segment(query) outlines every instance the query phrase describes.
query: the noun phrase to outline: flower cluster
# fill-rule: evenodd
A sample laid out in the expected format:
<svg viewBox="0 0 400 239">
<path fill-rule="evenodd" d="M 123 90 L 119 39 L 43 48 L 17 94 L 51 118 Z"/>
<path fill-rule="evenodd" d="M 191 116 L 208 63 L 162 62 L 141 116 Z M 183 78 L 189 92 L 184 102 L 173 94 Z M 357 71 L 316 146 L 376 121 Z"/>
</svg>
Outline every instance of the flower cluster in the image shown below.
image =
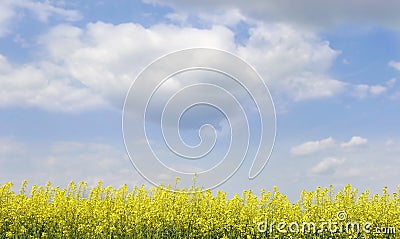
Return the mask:
<svg viewBox="0 0 400 239">
<path fill-rule="evenodd" d="M 312 192 L 303 191 L 298 201 L 293 203 L 275 187 L 272 191 L 262 190 L 258 195 L 249 190 L 229 198 L 226 193 L 221 191 L 215 192 L 194 187 L 176 192 L 160 187 L 147 189 L 143 186 L 130 189 L 125 185 L 119 188 L 105 187 L 100 182 L 90 190 L 85 182 L 77 184 L 71 182 L 66 188 L 54 187 L 49 183 L 44 186 L 33 185 L 29 191 L 25 180 L 18 193 L 14 192 L 12 182 L 0 186 L 0 238 L 236 238 L 399 238 L 400 228 L 400 207 L 399 188 L 391 195 L 385 187 L 381 195 L 372 195 L 368 190 L 360 193 L 350 185 L 337 192 L 332 188 L 318 188 Z M 354 230 L 350 231 L 338 230 L 333 232 L 326 228 L 320 231 L 283 231 L 276 227 L 260 230 L 260 223 L 264 221 L 282 223 L 286 225 L 301 224 L 307 222 L 314 222 L 318 228 L 322 222 L 329 222 L 345 224 L 346 222 L 369 223 L 369 233 Z M 391 228 L 384 233 L 376 229 Z"/>
</svg>

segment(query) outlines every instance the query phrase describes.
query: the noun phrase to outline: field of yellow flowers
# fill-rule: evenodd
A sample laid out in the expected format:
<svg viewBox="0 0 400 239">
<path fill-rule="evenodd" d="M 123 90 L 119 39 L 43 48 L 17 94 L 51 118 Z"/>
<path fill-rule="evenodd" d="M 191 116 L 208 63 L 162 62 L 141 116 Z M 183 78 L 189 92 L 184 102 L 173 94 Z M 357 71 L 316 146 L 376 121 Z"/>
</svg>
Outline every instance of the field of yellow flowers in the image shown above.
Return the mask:
<svg viewBox="0 0 400 239">
<path fill-rule="evenodd" d="M 335 193 L 334 188 L 319 188 L 311 192 L 303 191 L 297 203 L 291 202 L 275 188 L 271 191 L 261 191 L 258 195 L 249 190 L 229 198 L 223 191 L 213 192 L 209 190 L 203 191 L 198 188 L 180 189 L 178 193 L 158 187 L 147 189 L 143 186 L 130 189 L 125 185 L 119 188 L 104 187 L 101 182 L 90 190 L 85 182 L 77 184 L 72 182 L 65 188 L 53 187 L 50 182 L 44 186 L 33 185 L 29 191 L 27 182 L 23 182 L 19 192 L 14 192 L 12 182 L 0 186 L 0 238 L 236 238 L 400 238 L 400 206 L 399 189 L 391 194 L 385 187 L 380 195 L 371 195 L 369 191 L 360 193 L 350 185 Z"/>
</svg>

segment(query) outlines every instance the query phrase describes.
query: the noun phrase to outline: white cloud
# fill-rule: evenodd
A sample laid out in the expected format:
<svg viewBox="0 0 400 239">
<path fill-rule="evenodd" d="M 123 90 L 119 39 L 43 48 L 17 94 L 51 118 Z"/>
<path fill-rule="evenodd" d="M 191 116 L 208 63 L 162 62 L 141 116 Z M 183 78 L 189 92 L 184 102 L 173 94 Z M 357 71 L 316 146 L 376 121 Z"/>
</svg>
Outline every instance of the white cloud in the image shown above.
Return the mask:
<svg viewBox="0 0 400 239">
<path fill-rule="evenodd" d="M 228 49 L 234 49 L 233 33 L 226 28 L 217 26 L 210 29 L 182 28 L 172 25 L 155 25 L 149 28 L 145 28 L 138 24 L 131 23 L 116 25 L 99 22 L 89 24 L 85 30 L 70 26 L 58 26 L 54 28 L 45 36 L 41 37 L 41 42 L 53 61 L 62 62 L 62 66 L 67 70 L 71 77 L 79 81 L 93 91 L 120 107 L 129 87 L 139 72 L 147 65 L 157 58 L 172 51 L 192 47 L 208 47 Z"/>
<path fill-rule="evenodd" d="M 391 78 L 390 80 L 386 82 L 386 85 L 390 88 L 394 87 L 396 85 L 397 81 L 397 79 L 395 78 Z"/>
<path fill-rule="evenodd" d="M 294 100 L 297 101 L 313 99 L 326 98 L 332 97 L 342 92 L 345 88 L 346 84 L 340 81 L 331 78 L 324 75 L 319 75 L 305 74 L 301 76 L 296 76 L 286 81 L 281 83 L 285 92 L 293 97 Z"/>
<path fill-rule="evenodd" d="M 379 85 L 374 85 L 370 86 L 370 91 L 372 95 L 379 95 L 385 92 L 386 92 L 387 88 L 383 86 Z"/>
<path fill-rule="evenodd" d="M 82 18 L 78 11 L 74 10 L 68 10 L 52 5 L 52 3 L 48 1 L 42 2 L 38 1 L 22 0 L 4 0 L 0 2 L 0 37 L 7 35 L 10 31 L 10 26 L 20 19 L 17 19 L 17 10 L 20 9 L 28 10 L 36 16 L 38 20 L 46 23 L 51 16 L 58 16 L 62 17 L 65 21 L 74 21 L 79 20 Z"/>
<path fill-rule="evenodd" d="M 394 68 L 395 69 L 400 71 L 400 62 L 394 61 L 390 61 L 388 64 L 389 66 Z"/>
<path fill-rule="evenodd" d="M 344 148 L 349 148 L 357 146 L 359 146 L 367 144 L 368 140 L 365 138 L 363 138 L 359 136 L 353 136 L 350 140 L 350 141 L 342 143 L 340 146 Z"/>
<path fill-rule="evenodd" d="M 10 64 L 5 57 L 0 55 L 0 107 L 23 106 L 38 107 L 54 111 L 60 111 L 71 112 L 80 111 L 84 109 L 92 108 L 107 107 L 107 103 L 99 96 L 94 94 L 90 89 L 83 87 L 74 87 L 72 79 L 60 70 L 58 66 L 51 63 L 41 62 L 19 67 L 15 67 Z"/>
<path fill-rule="evenodd" d="M 194 27 L 159 24 L 146 28 L 139 24 L 129 23 L 115 25 L 101 22 L 90 23 L 84 28 L 75 27 L 70 25 L 58 25 L 39 38 L 39 42 L 42 59 L 22 66 L 14 66 L 0 55 L 0 69 L 1 87 L 0 107 L 20 106 L 37 107 L 52 110 L 72 112 L 96 108 L 107 107 L 111 104 L 120 108 L 128 88 L 136 76 L 145 66 L 158 57 L 169 52 L 191 47 L 209 47 L 227 50 L 237 54 L 252 64 L 260 73 L 276 96 L 295 101 L 332 97 L 344 92 L 350 85 L 332 78 L 326 73 L 340 52 L 332 49 L 327 41 L 322 39 L 314 32 L 283 23 L 265 23 L 254 21 L 244 13 L 252 11 L 266 11 L 271 3 L 257 3 L 255 8 L 237 2 L 233 4 L 225 2 L 220 5 L 241 6 L 242 11 L 235 7 L 224 9 L 216 8 L 217 14 L 212 11 L 199 11 L 197 15 L 200 19 L 207 19 L 213 25 L 208 29 L 199 29 Z M 75 11 L 62 9 L 48 2 L 35 2 L 18 0 L 0 3 L 0 17 L 0 29 L 10 18 L 14 17 L 14 8 L 23 8 L 33 12 L 42 21 L 47 21 L 52 16 L 62 16 L 68 21 L 78 20 L 81 16 Z M 236 24 L 240 21 L 251 22 L 250 37 L 243 45 L 236 45 L 234 32 L 227 27 Z M 388 86 L 379 85 L 354 85 L 353 94 L 360 98 L 384 94 Z M 170 20 L 183 22 L 188 17 L 184 10 L 167 15 Z M 286 3 L 275 3 L 278 9 L 285 10 Z"/>
<path fill-rule="evenodd" d="M 270 87 L 278 93 L 295 101 L 320 98 L 331 97 L 338 94 L 344 90 L 346 84 L 331 78 L 326 73 L 339 53 L 331 48 L 328 42 L 321 39 L 313 33 L 308 31 L 302 31 L 286 24 L 260 24 L 250 29 L 250 36 L 246 44 L 238 48 L 238 54 L 244 58 L 256 68 Z"/>
<path fill-rule="evenodd" d="M 107 104 L 102 98 L 93 94 L 90 89 L 74 87 L 71 81 L 71 77 L 64 73 L 60 74 L 61 67 L 54 62 L 49 62 L 45 59 L 19 66 L 15 66 L 9 62 L 6 57 L 0 54 L 0 107 L 24 106 L 33 107 L 31 106 L 57 111 L 67 111 L 71 112 L 89 108 L 105 107 Z M 49 2 L 38 2 L 23 0 L 7 1 L 0 1 L 0 37 L 10 33 L 9 25 L 18 21 L 16 12 L 20 9 L 25 9 L 37 16 L 38 20 L 46 22 L 52 16 L 61 16 L 64 20 L 69 21 L 79 20 L 80 16 L 78 12 L 74 10 L 67 10 L 54 6 Z M 27 43 L 18 35 L 13 38 L 19 41 L 23 46 Z M 69 43 L 58 48 L 62 49 L 69 48 L 65 46 L 75 47 Z"/>
<path fill-rule="evenodd" d="M 15 12 L 13 10 L 10 5 L 10 1 L 1 1 L 0 4 L 0 37 L 1 37 L 5 35 L 10 31 L 8 28 L 9 24 L 12 22 L 12 18 L 15 16 Z"/>
<path fill-rule="evenodd" d="M 23 48 L 28 48 L 30 45 L 27 40 L 20 36 L 22 35 L 18 34 L 13 38 L 13 41 L 18 44 Z"/>
<path fill-rule="evenodd" d="M 367 144 L 368 140 L 359 136 L 353 136 L 348 142 L 344 142 L 339 144 L 336 141 L 336 140 L 331 137 L 326 138 L 321 140 L 313 141 L 309 141 L 293 147 L 291 148 L 290 153 L 295 156 L 307 155 L 316 154 L 314 153 L 325 151 L 329 149 L 334 149 L 336 152 L 339 148 L 350 148 Z"/>
<path fill-rule="evenodd" d="M 285 22 L 295 25 L 305 26 L 315 28 L 323 28 L 337 26 L 344 23 L 359 24 L 377 24 L 398 29 L 400 28 L 400 17 L 397 10 L 400 8 L 400 2 L 393 0 L 388 0 L 384 2 L 371 0 L 359 1 L 348 1 L 344 0 L 332 1 L 322 1 L 316 0 L 294 1 L 287 0 L 275 1 L 248 1 L 232 0 L 213 1 L 209 0 L 201 1 L 171 0 L 166 1 L 156 0 L 145 0 L 147 2 L 171 6 L 179 11 L 184 11 L 189 13 L 195 15 L 199 12 L 213 12 L 217 13 L 222 9 L 240 9 L 243 15 L 262 20 Z"/>
<path fill-rule="evenodd" d="M 366 98 L 369 92 L 370 88 L 368 85 L 362 84 L 358 84 L 360 85 L 355 85 L 354 87 L 354 91 L 353 95 L 356 96 L 356 97 L 361 99 Z"/>
<path fill-rule="evenodd" d="M 370 97 L 378 96 L 383 94 L 387 92 L 391 89 L 396 85 L 397 79 L 395 78 L 391 78 L 391 79 L 387 81 L 382 85 L 374 85 L 360 84 L 352 85 L 351 91 L 352 90 L 351 94 L 356 97 L 360 99 L 364 99 Z"/>
<path fill-rule="evenodd" d="M 82 17 L 78 11 L 74 10 L 68 10 L 52 5 L 50 1 L 42 2 L 38 2 L 27 0 L 16 0 L 12 1 L 9 1 L 15 6 L 21 8 L 27 9 L 34 13 L 37 17 L 39 20 L 44 22 L 48 21 L 49 17 L 53 15 L 57 15 L 61 17 L 63 17 L 64 20 L 69 21 L 76 21 L 81 19 Z"/>
<path fill-rule="evenodd" d="M 329 157 L 331 158 L 326 158 L 321 161 L 311 169 L 311 172 L 314 174 L 320 174 L 329 175 L 334 174 L 338 166 L 342 165 L 346 160 L 344 159 L 340 159 Z"/>
<path fill-rule="evenodd" d="M 188 17 L 187 14 L 173 13 L 168 13 L 165 17 L 171 21 L 176 23 L 183 24 L 186 22 Z"/>
<path fill-rule="evenodd" d="M 353 90 L 352 95 L 360 99 L 364 99 L 371 96 L 377 96 L 382 94 L 386 92 L 388 88 L 384 86 L 380 85 L 373 85 L 359 84 L 353 86 Z"/>
<path fill-rule="evenodd" d="M 290 151 L 292 155 L 297 155 L 295 156 L 302 155 L 308 155 L 324 150 L 334 147 L 336 143 L 334 139 L 331 137 L 317 141 L 312 141 L 306 142 L 297 146 L 294 146 Z"/>
<path fill-rule="evenodd" d="M 228 11 L 224 10 L 222 11 L 217 14 L 208 12 L 199 12 L 198 18 L 199 17 L 203 23 L 204 22 L 205 22 L 217 25 L 234 26 L 240 22 L 242 20 L 246 20 L 246 17 L 242 15 L 240 11 L 237 9 L 228 10 Z"/>
<path fill-rule="evenodd" d="M 140 71 L 153 60 L 162 55 L 174 50 L 191 47 L 209 47 L 229 49 L 234 49 L 234 41 L 232 32 L 226 28 L 217 26 L 210 29 L 182 28 L 171 25 L 156 25 L 146 29 L 140 25 L 131 23 L 116 25 L 99 22 L 90 24 L 84 29 L 66 25 L 60 25 L 55 27 L 47 34 L 39 38 L 39 42 L 47 56 L 42 62 L 32 63 L 22 67 L 15 67 L 10 64 L 5 57 L 0 57 L 1 89 L 0 107 L 6 107 L 18 105 L 27 106 L 34 106 L 50 110 L 63 111 L 79 111 L 93 108 L 108 107 L 109 102 L 120 108 L 130 85 Z"/>
<path fill-rule="evenodd" d="M 32 63 L 25 66 L 12 66 L 4 59 L 1 67 L 3 80 L 2 84 L 4 91 L 0 100 L 0 106 L 23 105 L 40 107 L 45 109 L 70 111 L 104 107 L 110 103 L 120 108 L 128 88 L 137 75 L 145 66 L 158 57 L 169 52 L 191 47 L 208 47 L 227 50 L 239 55 L 255 66 L 272 89 L 295 101 L 331 97 L 343 91 L 346 84 L 331 78 L 325 73 L 339 53 L 331 49 L 328 42 L 322 40 L 313 33 L 298 30 L 285 24 L 260 24 L 251 28 L 249 41 L 240 47 L 235 44 L 234 33 L 225 26 L 214 26 L 208 29 L 160 24 L 145 28 L 139 24 L 129 23 L 116 25 L 100 22 L 88 24 L 84 29 L 68 25 L 58 25 L 38 39 L 44 57 L 41 62 Z"/>
</svg>

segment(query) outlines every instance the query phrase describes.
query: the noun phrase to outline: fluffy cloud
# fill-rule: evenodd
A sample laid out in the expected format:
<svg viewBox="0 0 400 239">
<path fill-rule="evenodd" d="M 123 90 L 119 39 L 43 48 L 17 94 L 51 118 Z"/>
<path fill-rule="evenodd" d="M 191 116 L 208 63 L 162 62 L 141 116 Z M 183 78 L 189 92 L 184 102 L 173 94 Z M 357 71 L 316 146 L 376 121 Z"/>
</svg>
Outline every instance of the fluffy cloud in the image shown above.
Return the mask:
<svg viewBox="0 0 400 239">
<path fill-rule="evenodd" d="M 60 25 L 52 29 L 45 35 L 39 38 L 39 42 L 47 56 L 41 61 L 22 66 L 12 66 L 4 56 L 0 56 L 0 90 L 1 94 L 0 107 L 6 107 L 18 105 L 25 106 L 33 106 L 58 111 L 80 111 L 94 108 L 107 107 L 111 103 L 120 108 L 126 93 L 135 76 L 148 64 L 158 57 L 171 51 L 194 46 L 232 49 L 233 45 L 233 33 L 224 27 L 215 27 L 211 29 L 179 28 L 172 25 L 158 25 L 147 29 L 138 24 L 131 23 L 127 24 L 115 25 L 99 22 L 88 25 L 86 29 L 82 29 L 67 25 Z"/>
<path fill-rule="evenodd" d="M 202 22 L 208 22 L 212 24 L 224 25 L 229 26 L 234 26 L 240 22 L 240 21 L 244 21 L 249 20 L 243 15 L 241 13 L 238 9 L 233 9 L 229 11 L 222 11 L 217 14 L 211 13 L 207 11 L 199 13 L 198 17 L 200 18 Z"/>
<path fill-rule="evenodd" d="M 81 19 L 82 17 L 78 11 L 74 10 L 67 10 L 63 8 L 59 7 L 56 6 L 49 1 L 43 2 L 36 2 L 28 0 L 17 0 L 13 1 L 9 1 L 10 3 L 16 7 L 17 7 L 29 10 L 35 14 L 39 20 L 44 22 L 48 21 L 49 17 L 55 15 L 61 16 L 62 17 L 67 21 L 76 21 Z"/>
<path fill-rule="evenodd" d="M 350 94 L 355 97 L 361 99 L 365 99 L 370 97 L 374 97 L 382 95 L 385 93 L 389 93 L 396 85 L 397 79 L 395 78 L 391 78 L 391 79 L 387 81 L 383 84 L 372 85 L 362 84 L 348 85 L 350 90 Z"/>
<path fill-rule="evenodd" d="M 386 82 L 386 86 L 390 88 L 394 87 L 396 85 L 397 81 L 397 79 L 395 78 L 391 78 L 390 80 Z"/>
<path fill-rule="evenodd" d="M 290 96 L 296 101 L 307 100 L 312 99 L 327 98 L 332 97 L 344 91 L 346 84 L 340 81 L 331 78 L 325 75 L 314 75 L 306 73 L 288 79 L 280 83 L 282 87 L 281 91 Z"/>
<path fill-rule="evenodd" d="M 339 53 L 331 48 L 328 42 L 322 40 L 314 33 L 307 31 L 301 31 L 285 24 L 260 24 L 250 29 L 250 36 L 245 46 L 239 47 L 238 54 L 248 61 L 259 71 L 270 87 L 289 98 L 297 101 L 299 100 L 314 99 L 334 96 L 344 90 L 346 84 L 330 77 L 326 73 Z"/>
<path fill-rule="evenodd" d="M 264 20 L 286 22 L 291 24 L 316 28 L 330 27 L 339 25 L 343 23 L 362 24 L 369 23 L 378 24 L 398 29 L 400 28 L 400 17 L 397 11 L 400 7 L 400 2 L 393 0 L 382 2 L 372 0 L 358 1 L 349 1 L 343 0 L 326 2 L 326 1 L 311 0 L 299 1 L 294 2 L 289 0 L 273 1 L 243 1 L 237 0 L 231 1 L 225 0 L 216 2 L 211 0 L 201 1 L 171 0 L 166 1 L 156 0 L 146 0 L 146 2 L 170 6 L 182 12 L 188 12 L 195 15 L 199 12 L 213 12 L 217 13 L 223 9 L 240 9 L 244 15 L 253 17 L 260 20 Z"/>
<path fill-rule="evenodd" d="M 340 52 L 332 49 L 327 41 L 320 38 L 315 32 L 297 28 L 285 23 L 274 23 L 252 22 L 237 9 L 224 11 L 226 22 L 221 22 L 204 13 L 204 18 L 211 19 L 212 25 L 208 28 L 159 24 L 148 27 L 133 23 L 115 24 L 100 22 L 90 23 L 83 27 L 78 27 L 67 24 L 57 25 L 38 38 L 42 59 L 22 66 L 14 66 L 4 57 L 0 55 L 0 66 L 1 90 L 0 107 L 21 106 L 38 107 L 50 110 L 71 112 L 108 107 L 112 105 L 120 109 L 130 85 L 141 70 L 155 59 L 169 52 L 192 47 L 208 47 L 226 50 L 238 55 L 253 65 L 265 80 L 278 101 L 287 102 L 333 97 L 346 91 L 350 84 L 334 79 L 327 73 Z M 28 8 L 36 12 L 43 21 L 53 14 L 63 15 L 70 20 L 78 19 L 78 13 L 63 10 L 47 4 L 19 1 L 19 6 Z M 240 21 L 251 22 L 248 39 L 242 44 L 235 43 L 235 32 L 228 27 Z M 361 85 L 354 87 L 357 96 L 383 94 L 386 90 L 386 86 L 376 85 L 375 86 Z M 184 15 L 177 15 L 169 17 L 179 21 L 185 21 Z"/>
<path fill-rule="evenodd" d="M 389 66 L 395 69 L 400 71 L 400 62 L 392 61 L 391 60 L 388 64 Z"/>
<path fill-rule="evenodd" d="M 325 139 L 314 141 L 309 141 L 293 147 L 291 148 L 290 153 L 295 156 L 308 155 L 314 154 L 318 152 L 327 151 L 325 150 L 332 149 L 339 150 L 339 148 L 350 148 L 367 144 L 368 140 L 359 136 L 353 136 L 348 142 L 344 142 L 339 144 L 335 142 L 337 141 L 331 137 L 329 137 Z"/>
<path fill-rule="evenodd" d="M 60 69 L 60 67 L 49 62 L 44 62 L 34 63 L 30 65 L 22 66 L 12 66 L 4 56 L 0 55 L 0 107 L 21 106 L 32 106 L 54 111 L 74 112 L 89 108 L 107 107 L 108 103 L 89 89 L 85 87 L 77 87 L 73 86 L 72 79 Z"/>
<path fill-rule="evenodd" d="M 336 168 L 341 165 L 347 160 L 343 159 L 340 159 L 329 157 L 331 158 L 326 158 L 321 161 L 311 169 L 311 172 L 314 174 L 319 174 L 330 175 L 334 173 L 335 173 Z"/>
<path fill-rule="evenodd" d="M 44 2 L 25 0 L 5 0 L 0 2 L 0 38 L 10 32 L 9 25 L 16 20 L 17 10 L 21 9 L 28 10 L 36 16 L 39 21 L 47 22 L 50 16 L 61 16 L 64 20 L 69 21 L 75 21 L 81 19 L 81 16 L 78 11 L 74 10 L 67 10 L 60 7 L 55 6 L 48 1 Z"/>
<path fill-rule="evenodd" d="M 233 49 L 233 33 L 224 27 L 216 27 L 209 29 L 181 28 L 171 25 L 156 25 L 146 29 L 141 25 L 131 23 L 116 25 L 99 22 L 88 24 L 86 29 L 81 29 L 71 26 L 57 26 L 46 35 L 41 38 L 41 43 L 53 61 L 61 62 L 72 78 L 76 79 L 93 91 L 120 107 L 130 85 L 141 70 L 155 59 L 171 51 L 191 47 L 209 47 Z"/>
<path fill-rule="evenodd" d="M 331 137 L 317 141 L 309 141 L 294 147 L 291 150 L 291 154 L 296 156 L 301 155 L 308 155 L 324 150 L 334 147 L 336 143 L 334 139 Z"/>
<path fill-rule="evenodd" d="M 367 167 L 361 168 L 359 164 L 365 164 L 362 160 L 367 157 L 370 162 L 375 160 L 370 151 L 374 152 L 375 149 L 373 150 L 366 146 L 364 150 L 356 151 L 348 150 L 367 144 L 368 140 L 359 136 L 354 136 L 347 142 L 338 143 L 331 137 L 317 141 L 309 141 L 294 147 L 290 151 L 292 155 L 297 156 L 308 155 L 308 158 L 314 159 L 321 156 L 330 156 L 323 159 L 313 166 L 309 166 L 311 174 L 332 175 L 345 178 L 358 176 L 367 171 L 374 170 Z M 385 145 L 390 152 L 393 149 L 394 141 L 388 141 Z M 346 162 L 347 168 L 337 172 L 337 168 Z M 351 160 L 346 160 L 345 158 L 349 157 L 349 153 L 351 153 Z M 323 154 L 315 154 L 319 152 Z"/>
<path fill-rule="evenodd" d="M 367 144 L 368 140 L 365 138 L 363 138 L 359 136 L 353 136 L 350 140 L 350 141 L 342 143 L 340 146 L 344 148 L 348 148 L 352 147 L 359 146 Z"/>
<path fill-rule="evenodd" d="M 243 46 L 236 45 L 234 34 L 228 27 L 215 25 L 208 29 L 159 24 L 146 28 L 139 24 L 129 23 L 116 25 L 100 22 L 88 24 L 84 29 L 69 25 L 57 25 L 46 34 L 41 36 L 38 41 L 44 56 L 42 61 L 22 66 L 11 66 L 3 56 L 0 63 L 1 77 L 6 80 L 1 82 L 4 91 L 0 100 L 0 106 L 24 105 L 68 111 L 104 107 L 110 103 L 120 108 L 128 88 L 136 76 L 145 66 L 158 57 L 169 52 L 191 47 L 208 47 L 222 49 L 238 54 L 256 67 L 267 82 L 270 87 L 293 100 L 302 100 L 333 96 L 343 91 L 345 84 L 330 78 L 326 73 L 338 53 L 330 48 L 329 44 L 310 32 L 303 32 L 283 24 L 260 24 L 251 28 L 249 41 Z"/>
<path fill-rule="evenodd" d="M 352 94 L 356 97 L 362 99 L 366 98 L 370 96 L 377 96 L 382 94 L 386 92 L 387 91 L 387 87 L 380 85 L 372 85 L 361 84 L 357 85 L 353 85 L 354 91 Z"/>
<path fill-rule="evenodd" d="M 6 1 L 1 1 L 0 4 L 0 37 L 4 36 L 5 35 L 9 32 L 8 26 L 15 15 L 15 13 L 11 8 L 9 5 L 11 5 Z M 11 2 L 10 0 L 9 2 Z"/>
</svg>

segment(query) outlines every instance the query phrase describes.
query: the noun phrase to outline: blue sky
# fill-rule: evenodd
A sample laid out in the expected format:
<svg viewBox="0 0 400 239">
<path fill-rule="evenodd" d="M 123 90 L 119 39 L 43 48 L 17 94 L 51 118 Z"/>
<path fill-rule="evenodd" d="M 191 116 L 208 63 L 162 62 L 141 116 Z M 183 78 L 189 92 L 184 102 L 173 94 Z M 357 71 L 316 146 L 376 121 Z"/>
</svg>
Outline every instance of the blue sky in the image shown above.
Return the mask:
<svg viewBox="0 0 400 239">
<path fill-rule="evenodd" d="M 87 181 L 90 185 L 102 179 L 105 184 L 118 185 L 148 184 L 132 166 L 125 150 L 121 127 L 122 111 L 124 100 L 130 86 L 140 72 L 156 58 L 171 52 L 193 47 L 207 47 L 225 50 L 239 56 L 253 66 L 264 80 L 270 91 L 276 108 L 277 126 L 275 146 L 267 166 L 255 180 L 248 180 L 247 175 L 252 160 L 246 160 L 236 174 L 219 188 L 235 194 L 249 188 L 255 191 L 276 185 L 292 198 L 296 198 L 301 189 L 311 189 L 321 186 L 353 184 L 361 189 L 370 188 L 377 193 L 384 185 L 394 189 L 399 184 L 400 168 L 400 115 L 399 111 L 400 95 L 400 17 L 397 13 L 400 4 L 396 1 L 336 1 L 324 4 L 316 0 L 309 0 L 296 3 L 289 1 L 254 1 L 245 4 L 240 1 L 157 1 L 35 1 L 19 0 L 0 2 L 0 183 L 11 181 L 18 185 L 24 178 L 33 183 L 51 182 L 62 186 L 71 181 Z M 218 124 L 221 117 L 211 113 L 195 122 L 187 118 L 185 124 L 189 129 L 207 121 Z M 183 133 L 189 142 L 196 142 L 198 136 L 189 130 Z M 161 181 L 171 181 L 172 175 L 154 175 Z M 138 153 L 138 161 L 150 156 Z"/>
</svg>

